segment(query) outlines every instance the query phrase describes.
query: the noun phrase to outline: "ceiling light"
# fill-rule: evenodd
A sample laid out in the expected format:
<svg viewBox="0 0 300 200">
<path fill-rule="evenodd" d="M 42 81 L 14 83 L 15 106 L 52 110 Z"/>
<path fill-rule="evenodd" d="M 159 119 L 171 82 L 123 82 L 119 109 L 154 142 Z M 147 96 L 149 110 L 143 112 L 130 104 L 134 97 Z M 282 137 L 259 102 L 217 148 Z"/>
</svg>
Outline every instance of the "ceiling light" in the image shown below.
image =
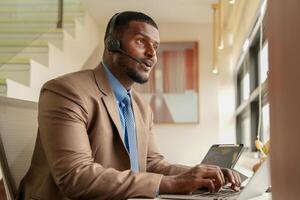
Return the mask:
<svg viewBox="0 0 300 200">
<path fill-rule="evenodd" d="M 218 69 L 216 68 L 212 70 L 213 75 L 214 74 L 217 74 L 218 73 Z"/>
</svg>

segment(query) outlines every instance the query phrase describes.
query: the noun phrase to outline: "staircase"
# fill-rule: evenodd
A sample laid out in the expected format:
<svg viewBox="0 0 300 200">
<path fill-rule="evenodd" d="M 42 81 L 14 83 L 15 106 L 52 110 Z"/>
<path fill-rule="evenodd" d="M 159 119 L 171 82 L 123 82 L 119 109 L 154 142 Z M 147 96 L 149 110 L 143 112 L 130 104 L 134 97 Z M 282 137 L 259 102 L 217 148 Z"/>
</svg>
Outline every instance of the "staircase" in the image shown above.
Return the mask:
<svg viewBox="0 0 300 200">
<path fill-rule="evenodd" d="M 44 82 L 54 77 L 74 71 L 80 70 L 91 54 L 98 47 L 99 36 L 97 26 L 91 17 L 85 12 L 80 0 L 64 0 L 64 8 L 63 29 L 56 28 L 58 12 L 58 1 L 54 0 L 0 0 L 0 95 L 15 98 L 33 101 L 37 101 L 40 89 Z"/>
</svg>

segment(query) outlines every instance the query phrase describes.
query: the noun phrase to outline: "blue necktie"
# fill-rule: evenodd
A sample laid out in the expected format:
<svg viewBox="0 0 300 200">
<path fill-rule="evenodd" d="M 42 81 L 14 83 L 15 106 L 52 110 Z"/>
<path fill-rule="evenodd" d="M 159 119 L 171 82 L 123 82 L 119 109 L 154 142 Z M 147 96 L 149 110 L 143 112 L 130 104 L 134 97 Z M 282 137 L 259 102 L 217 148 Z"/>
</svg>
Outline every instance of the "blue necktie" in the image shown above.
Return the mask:
<svg viewBox="0 0 300 200">
<path fill-rule="evenodd" d="M 132 113 L 131 100 L 129 94 L 123 99 L 123 103 L 125 104 L 124 110 L 125 126 L 125 135 L 124 140 L 125 138 L 125 144 L 129 153 L 130 158 L 131 170 L 136 172 L 139 171 L 138 157 L 137 146 L 135 130 L 135 122 L 133 112 Z"/>
</svg>

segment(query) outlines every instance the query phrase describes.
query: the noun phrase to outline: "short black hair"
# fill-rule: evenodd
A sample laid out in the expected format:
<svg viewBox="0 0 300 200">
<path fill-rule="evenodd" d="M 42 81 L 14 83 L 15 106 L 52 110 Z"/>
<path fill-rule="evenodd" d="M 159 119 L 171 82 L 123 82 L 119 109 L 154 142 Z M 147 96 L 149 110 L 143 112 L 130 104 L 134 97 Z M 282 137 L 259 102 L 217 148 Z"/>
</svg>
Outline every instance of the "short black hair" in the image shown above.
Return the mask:
<svg viewBox="0 0 300 200">
<path fill-rule="evenodd" d="M 134 11 L 123 11 L 125 12 L 117 13 L 112 16 L 107 25 L 105 34 L 104 41 L 108 36 L 109 32 L 113 17 L 116 15 L 118 15 L 113 28 L 114 31 L 113 32 L 118 28 L 119 28 L 122 26 L 126 26 L 132 21 L 144 22 L 150 25 L 151 25 L 157 29 L 158 29 L 158 27 L 154 20 L 149 16 L 143 13 Z"/>
</svg>

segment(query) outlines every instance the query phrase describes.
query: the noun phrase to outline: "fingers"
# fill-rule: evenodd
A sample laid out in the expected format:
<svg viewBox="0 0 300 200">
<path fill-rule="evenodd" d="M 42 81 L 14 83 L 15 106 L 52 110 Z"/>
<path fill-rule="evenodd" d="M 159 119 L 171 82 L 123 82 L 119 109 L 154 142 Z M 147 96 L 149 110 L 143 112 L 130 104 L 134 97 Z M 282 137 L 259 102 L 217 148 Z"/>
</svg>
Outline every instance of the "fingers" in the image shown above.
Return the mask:
<svg viewBox="0 0 300 200">
<path fill-rule="evenodd" d="M 205 174 L 204 178 L 209 179 L 211 179 L 213 182 L 217 190 L 217 191 L 225 184 L 225 180 L 223 176 L 222 171 L 221 173 L 217 170 L 210 170 Z"/>
<path fill-rule="evenodd" d="M 221 170 L 218 166 L 208 165 L 198 165 L 197 167 L 200 173 L 200 177 L 206 179 L 210 179 L 214 185 L 214 192 L 219 191 L 222 186 L 226 184 L 225 179 L 223 174 Z"/>
<path fill-rule="evenodd" d="M 220 190 L 222 186 L 226 185 L 226 178 L 230 182 L 233 190 L 239 191 L 240 183 L 240 178 L 238 173 L 228 169 L 221 169 L 220 167 L 211 165 L 197 165 L 184 173 L 174 176 L 175 180 L 176 190 L 177 193 L 187 193 L 195 190 L 201 188 L 208 188 L 210 192 L 216 192 Z"/>
<path fill-rule="evenodd" d="M 235 179 L 236 181 L 238 186 L 240 187 L 241 185 L 241 179 L 239 173 L 237 171 L 233 171 L 234 177 L 235 175 Z"/>
<path fill-rule="evenodd" d="M 235 178 L 236 185 L 235 186 L 231 185 L 231 188 L 236 191 L 240 191 L 241 182 L 240 175 L 239 176 L 238 172 L 234 171 L 232 171 Z"/>
<path fill-rule="evenodd" d="M 226 183 L 225 178 L 222 171 L 221 172 L 221 168 L 217 166 L 211 165 L 206 165 L 206 166 L 210 171 L 209 170 L 207 178 L 213 178 L 215 177 L 217 182 L 222 186 Z"/>
<path fill-rule="evenodd" d="M 231 184 L 231 188 L 236 191 L 237 191 L 241 190 L 239 188 L 241 184 L 241 180 L 239 174 L 236 172 L 232 170 L 223 168 L 222 171 L 226 179 L 228 179 L 228 180 Z"/>
<path fill-rule="evenodd" d="M 211 193 L 214 192 L 219 191 L 217 190 L 216 189 L 216 188 L 212 180 L 210 179 L 204 179 L 201 181 L 201 185 L 200 183 L 199 188 L 207 188 Z"/>
</svg>

